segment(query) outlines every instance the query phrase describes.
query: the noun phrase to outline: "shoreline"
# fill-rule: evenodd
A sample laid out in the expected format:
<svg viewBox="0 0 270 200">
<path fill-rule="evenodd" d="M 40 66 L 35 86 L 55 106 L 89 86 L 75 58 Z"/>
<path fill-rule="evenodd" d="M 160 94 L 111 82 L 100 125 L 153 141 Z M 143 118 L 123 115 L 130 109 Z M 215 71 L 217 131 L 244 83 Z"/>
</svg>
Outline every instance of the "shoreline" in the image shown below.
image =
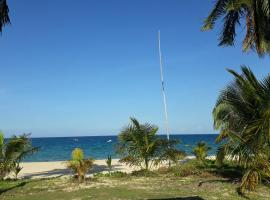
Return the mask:
<svg viewBox="0 0 270 200">
<path fill-rule="evenodd" d="M 35 160 L 33 161 L 30 160 L 30 161 L 25 160 L 27 161 L 22 161 L 21 164 L 24 163 L 40 163 L 55 162 L 65 162 L 68 160 L 48 160 L 42 161 L 43 160 L 38 161 L 40 160 L 36 161 Z M 191 154 L 187 154 L 185 158 L 183 159 L 190 158 L 188 159 L 192 158 L 195 158 L 195 156 Z M 209 159 L 211 159 L 216 157 L 216 154 L 211 154 L 206 157 Z M 94 157 L 94 162 L 96 161 L 100 161 L 108 159 L 107 158 L 107 157 L 105 158 L 99 158 L 95 159 Z M 121 158 L 117 157 L 113 157 L 112 160 L 118 160 Z"/>
<path fill-rule="evenodd" d="M 71 136 L 73 135 L 69 136 L 31 136 L 31 139 L 39 139 L 46 138 L 44 139 L 49 138 L 72 138 L 89 137 L 117 137 L 118 135 L 118 133 L 111 135 L 107 134 L 103 135 L 97 134 L 98 135 L 93 134 L 95 135 L 83 135 L 77 136 L 78 135 Z M 191 135 L 219 135 L 219 133 L 177 133 L 175 133 L 170 134 L 170 136 L 179 135 L 184 135 L 182 136 Z M 156 134 L 159 136 L 165 136 L 167 135 L 163 133 L 161 134 Z"/>
<path fill-rule="evenodd" d="M 18 178 L 31 178 L 29 179 L 36 178 L 48 178 L 62 176 L 71 176 L 72 174 L 71 170 L 66 168 L 66 161 L 48 161 L 43 162 L 23 162 L 19 164 L 22 168 L 21 172 L 19 173 Z M 108 172 L 108 171 L 106 163 L 106 159 L 100 159 L 98 160 L 94 160 L 94 164 L 92 169 L 89 171 L 88 176 L 92 174 L 99 173 L 104 173 Z M 131 167 L 122 163 L 118 163 L 119 159 L 112 159 L 112 164 L 113 166 L 112 171 L 119 171 L 127 173 L 131 173 L 134 170 L 136 170 L 136 168 Z"/>
<path fill-rule="evenodd" d="M 43 162 L 23 162 L 19 164 L 22 168 L 22 169 L 18 176 L 19 179 L 26 178 L 34 179 L 37 178 L 49 178 L 63 176 L 71 176 L 72 174 L 71 170 L 67 169 L 65 162 L 67 161 L 47 161 Z M 94 161 L 94 163 L 93 167 L 86 176 L 91 176 L 96 173 L 107 173 L 108 169 L 106 163 L 106 159 L 99 159 Z M 136 167 L 131 167 L 125 164 L 119 162 L 118 163 L 119 159 L 112 159 L 112 172 L 117 171 L 125 172 L 126 173 L 130 173 L 135 170 L 136 170 L 140 169 Z M 193 159 L 196 157 L 194 156 L 187 156 L 182 160 L 178 162 L 184 162 L 188 160 Z M 209 156 L 206 158 L 211 159 L 215 159 L 215 156 Z M 9 176 L 12 178 L 12 175 Z"/>
</svg>

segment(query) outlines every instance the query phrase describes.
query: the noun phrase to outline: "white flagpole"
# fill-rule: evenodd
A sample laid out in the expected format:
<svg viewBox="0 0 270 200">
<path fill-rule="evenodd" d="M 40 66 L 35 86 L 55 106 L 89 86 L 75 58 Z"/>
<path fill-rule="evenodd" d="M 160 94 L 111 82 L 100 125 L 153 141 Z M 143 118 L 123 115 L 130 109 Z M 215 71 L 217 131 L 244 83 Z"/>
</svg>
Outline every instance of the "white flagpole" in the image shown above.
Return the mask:
<svg viewBox="0 0 270 200">
<path fill-rule="evenodd" d="M 160 69 L 160 73 L 162 89 L 163 99 L 164 106 L 165 120 L 165 126 L 167 137 L 168 141 L 169 139 L 169 127 L 168 120 L 167 105 L 165 93 L 164 89 L 164 85 L 163 70 L 163 65 L 161 49 L 160 38 L 160 31 L 158 31 L 158 41 L 159 53 Z"/>
</svg>

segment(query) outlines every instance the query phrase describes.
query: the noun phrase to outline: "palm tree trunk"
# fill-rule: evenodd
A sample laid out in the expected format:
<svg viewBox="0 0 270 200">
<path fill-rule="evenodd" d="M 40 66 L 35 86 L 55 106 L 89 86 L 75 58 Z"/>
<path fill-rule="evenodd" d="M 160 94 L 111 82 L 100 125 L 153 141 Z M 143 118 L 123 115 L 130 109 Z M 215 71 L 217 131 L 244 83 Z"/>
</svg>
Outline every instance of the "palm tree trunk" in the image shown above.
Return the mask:
<svg viewBox="0 0 270 200">
<path fill-rule="evenodd" d="M 145 167 L 147 171 L 149 168 L 149 160 L 146 156 L 145 161 Z"/>
</svg>

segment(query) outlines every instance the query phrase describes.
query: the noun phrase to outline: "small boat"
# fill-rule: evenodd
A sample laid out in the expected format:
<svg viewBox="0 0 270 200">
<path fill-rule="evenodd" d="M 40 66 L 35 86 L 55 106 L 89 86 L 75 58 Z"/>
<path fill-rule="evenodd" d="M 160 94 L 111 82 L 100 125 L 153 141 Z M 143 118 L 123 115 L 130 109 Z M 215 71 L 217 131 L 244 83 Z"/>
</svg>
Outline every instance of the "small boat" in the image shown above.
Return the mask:
<svg viewBox="0 0 270 200">
<path fill-rule="evenodd" d="M 76 142 L 78 142 L 78 139 L 76 138 L 73 140 Z"/>
<path fill-rule="evenodd" d="M 110 140 L 107 141 L 107 143 L 112 142 L 111 138 Z"/>
</svg>

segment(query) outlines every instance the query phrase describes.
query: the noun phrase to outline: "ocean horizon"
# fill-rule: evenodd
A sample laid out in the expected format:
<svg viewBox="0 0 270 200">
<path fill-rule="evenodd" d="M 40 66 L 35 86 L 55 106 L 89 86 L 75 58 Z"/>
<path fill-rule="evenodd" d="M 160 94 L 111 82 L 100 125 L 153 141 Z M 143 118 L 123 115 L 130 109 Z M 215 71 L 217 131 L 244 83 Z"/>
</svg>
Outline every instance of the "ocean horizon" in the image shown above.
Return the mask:
<svg viewBox="0 0 270 200">
<path fill-rule="evenodd" d="M 86 157 L 91 157 L 95 159 L 106 159 L 109 154 L 113 158 L 119 158 L 115 151 L 115 146 L 117 142 L 117 135 L 109 135 L 101 136 L 78 136 L 56 137 L 32 137 L 31 139 L 33 146 L 40 148 L 38 152 L 24 159 L 23 162 L 35 162 L 58 161 L 64 161 L 70 159 L 71 153 L 74 148 L 82 148 Z M 214 142 L 218 134 L 171 134 L 169 139 L 176 139 L 181 141 L 177 148 L 185 151 L 188 155 L 192 155 L 192 148 L 200 141 L 206 141 L 211 148 L 208 155 L 215 155 L 217 149 L 219 145 Z M 166 138 L 166 135 L 160 133 L 159 137 Z"/>
</svg>

